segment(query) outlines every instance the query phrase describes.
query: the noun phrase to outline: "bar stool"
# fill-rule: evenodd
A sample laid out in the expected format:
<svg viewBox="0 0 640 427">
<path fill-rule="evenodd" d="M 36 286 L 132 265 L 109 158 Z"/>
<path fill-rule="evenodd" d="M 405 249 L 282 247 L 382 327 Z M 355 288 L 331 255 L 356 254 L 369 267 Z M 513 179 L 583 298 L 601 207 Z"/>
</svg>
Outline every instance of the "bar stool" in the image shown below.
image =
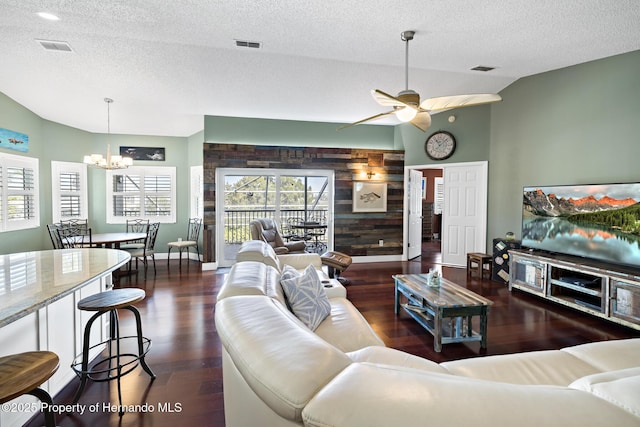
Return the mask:
<svg viewBox="0 0 640 427">
<path fill-rule="evenodd" d="M 51 411 L 53 402 L 49 393 L 39 387 L 55 373 L 59 366 L 59 359 L 56 354 L 48 351 L 34 351 L 5 356 L 0 358 L 0 405 L 25 394 L 33 395 L 43 402 L 43 412 L 45 419 L 45 426 L 50 427 L 55 427 L 55 414 Z"/>
<path fill-rule="evenodd" d="M 98 382 L 117 380 L 120 415 L 124 414 L 122 403 L 121 387 L 120 378 L 133 370 L 140 364 L 153 380 L 156 376 L 147 364 L 145 358 L 151 346 L 151 340 L 142 335 L 140 312 L 132 305 L 146 298 L 144 290 L 135 288 L 127 288 L 106 291 L 84 298 L 77 303 L 78 310 L 97 311 L 89 320 L 85 328 L 83 342 L 83 352 L 74 360 L 72 367 L 80 379 L 81 383 L 73 399 L 73 404 L 77 403 L 88 379 Z M 108 313 L 110 317 L 110 338 L 90 347 L 90 336 L 92 323 L 103 315 Z M 120 336 L 118 309 L 127 309 L 133 313 L 136 321 L 136 336 Z M 92 349 L 106 344 L 108 349 L 108 355 L 100 355 L 91 367 L 89 365 L 89 354 Z M 121 344 L 134 338 L 137 343 L 137 353 L 121 353 Z"/>
</svg>

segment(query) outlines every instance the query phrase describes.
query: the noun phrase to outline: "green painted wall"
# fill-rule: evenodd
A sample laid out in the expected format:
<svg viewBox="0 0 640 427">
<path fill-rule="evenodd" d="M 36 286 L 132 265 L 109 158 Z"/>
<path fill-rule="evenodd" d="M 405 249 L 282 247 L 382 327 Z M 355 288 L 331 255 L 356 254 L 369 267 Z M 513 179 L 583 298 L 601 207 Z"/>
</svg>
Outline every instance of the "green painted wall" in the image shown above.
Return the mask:
<svg viewBox="0 0 640 427">
<path fill-rule="evenodd" d="M 424 133 L 410 124 L 402 124 L 395 127 L 395 145 L 405 148 L 405 165 L 410 166 L 480 161 L 489 160 L 490 146 L 490 128 L 491 108 L 489 105 L 470 107 L 447 111 L 432 115 L 432 126 Z M 434 161 L 427 156 L 424 149 L 426 139 L 433 133 L 440 130 L 447 131 L 453 134 L 456 139 L 456 150 L 451 157 L 443 161 Z M 448 123 L 448 116 L 455 115 L 456 119 L 453 123 Z"/>
<path fill-rule="evenodd" d="M 358 125 L 339 131 L 335 130 L 341 124 L 261 119 L 252 119 L 214 116 L 205 116 L 204 131 L 205 142 L 214 143 L 262 145 L 276 146 L 319 147 L 337 148 L 341 147 L 383 149 L 394 149 L 394 128 L 390 126 L 372 125 Z"/>
<path fill-rule="evenodd" d="M 202 131 L 189 138 L 148 136 L 95 134 L 46 120 L 41 118 L 0 92 L 0 127 L 24 133 L 29 135 L 29 150 L 26 154 L 12 150 L 0 149 L 4 152 L 39 158 L 40 194 L 40 228 L 0 233 L 0 253 L 6 253 L 46 249 L 50 249 L 51 245 L 45 225 L 52 222 L 51 201 L 51 160 L 82 162 L 83 154 L 98 153 L 106 154 L 107 141 L 111 144 L 113 152 L 117 152 L 120 145 L 134 146 L 165 147 L 166 153 L 166 162 L 136 161 L 135 165 L 175 166 L 177 170 L 177 222 L 173 224 L 162 224 L 156 243 L 156 252 L 166 252 L 166 243 L 186 234 L 189 215 L 189 187 L 190 181 L 189 166 L 202 163 Z M 88 167 L 89 220 L 93 233 L 123 230 L 124 225 L 106 225 L 105 171 Z"/>
<path fill-rule="evenodd" d="M 0 148 L 2 152 L 15 155 L 23 155 L 31 157 L 40 157 L 44 150 L 46 140 L 43 136 L 43 121 L 29 110 L 14 101 L 0 92 L 0 127 L 29 135 L 29 152 L 25 153 L 13 150 Z M 42 249 L 48 238 L 47 232 L 40 229 L 29 229 L 27 230 L 0 232 L 0 254 L 15 252 Z M 43 169 L 43 163 L 40 159 L 39 166 L 40 179 L 50 180 L 50 164 Z M 43 207 L 42 202 L 48 193 L 40 189 L 40 202 Z M 41 224 L 44 213 L 41 212 Z"/>
<path fill-rule="evenodd" d="M 519 238 L 521 234 L 521 200 L 523 187 L 533 185 L 602 183 L 640 181 L 638 162 L 640 158 L 640 51 L 625 54 L 537 75 L 519 80 L 501 92 L 504 101 L 491 106 L 491 137 L 489 165 L 489 211 L 488 237 L 503 236 L 508 231 L 514 231 Z"/>
</svg>

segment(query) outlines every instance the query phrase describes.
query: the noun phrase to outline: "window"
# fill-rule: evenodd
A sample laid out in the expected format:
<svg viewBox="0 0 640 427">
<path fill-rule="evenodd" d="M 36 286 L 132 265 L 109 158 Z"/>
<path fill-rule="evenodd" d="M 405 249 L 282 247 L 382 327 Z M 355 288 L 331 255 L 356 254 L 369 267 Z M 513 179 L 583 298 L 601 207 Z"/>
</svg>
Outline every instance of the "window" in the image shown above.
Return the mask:
<svg viewBox="0 0 640 427">
<path fill-rule="evenodd" d="M 0 231 L 8 231 L 39 227 L 39 199 L 38 172 L 39 166 L 38 159 L 27 157 L 0 153 Z"/>
<path fill-rule="evenodd" d="M 164 223 L 174 223 L 176 219 L 176 167 L 132 167 L 127 169 L 107 171 L 107 223 L 125 223 L 128 218 L 141 218 Z"/>
<path fill-rule="evenodd" d="M 52 217 L 54 223 L 67 219 L 78 218 L 88 218 L 87 174 L 87 164 L 51 161 L 52 179 Z"/>
</svg>

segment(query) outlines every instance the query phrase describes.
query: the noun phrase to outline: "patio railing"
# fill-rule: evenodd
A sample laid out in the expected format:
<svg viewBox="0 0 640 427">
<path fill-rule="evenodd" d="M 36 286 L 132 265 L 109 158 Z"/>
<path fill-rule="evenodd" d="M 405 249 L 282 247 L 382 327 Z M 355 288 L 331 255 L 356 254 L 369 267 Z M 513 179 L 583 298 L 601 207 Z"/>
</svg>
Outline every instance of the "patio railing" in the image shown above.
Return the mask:
<svg viewBox="0 0 640 427">
<path fill-rule="evenodd" d="M 225 244 L 238 244 L 251 239 L 250 227 L 249 225 L 251 221 L 260 218 L 268 218 L 275 219 L 276 210 L 238 210 L 230 209 L 224 211 L 224 228 Z M 286 224 L 297 219 L 301 222 L 306 221 L 321 221 L 320 218 L 326 218 L 327 213 L 327 209 L 315 210 L 293 209 L 291 210 L 280 210 L 280 218 L 278 222 L 281 229 Z M 327 239 L 325 235 L 318 239 L 326 245 Z"/>
</svg>

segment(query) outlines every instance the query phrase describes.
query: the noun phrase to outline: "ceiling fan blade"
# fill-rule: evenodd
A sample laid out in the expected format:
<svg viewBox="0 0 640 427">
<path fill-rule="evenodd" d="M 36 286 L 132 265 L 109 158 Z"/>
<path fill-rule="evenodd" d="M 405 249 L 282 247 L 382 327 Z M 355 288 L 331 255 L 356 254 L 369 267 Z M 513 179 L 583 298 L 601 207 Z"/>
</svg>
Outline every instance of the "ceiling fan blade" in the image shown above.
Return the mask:
<svg viewBox="0 0 640 427">
<path fill-rule="evenodd" d="M 410 123 L 419 129 L 424 132 L 430 127 L 431 123 L 431 115 L 426 111 L 422 111 L 424 112 L 419 112 L 414 119 L 410 121 Z"/>
<path fill-rule="evenodd" d="M 395 97 L 384 92 L 376 89 L 371 91 L 371 93 L 375 101 L 381 105 L 385 106 L 398 107 L 406 107 L 408 104 Z"/>
<path fill-rule="evenodd" d="M 502 100 L 501 96 L 496 94 L 468 94 L 466 95 L 460 95 L 439 97 L 426 99 L 421 103 L 420 107 L 425 110 L 432 111 L 443 110 L 468 106 L 478 105 L 500 101 Z"/>
<path fill-rule="evenodd" d="M 392 111 L 394 110 L 383 113 L 377 114 L 355 122 L 348 124 L 343 125 L 337 128 L 337 130 L 341 130 L 355 125 L 361 124 L 365 122 L 375 120 L 394 113 L 395 111 Z"/>
</svg>

